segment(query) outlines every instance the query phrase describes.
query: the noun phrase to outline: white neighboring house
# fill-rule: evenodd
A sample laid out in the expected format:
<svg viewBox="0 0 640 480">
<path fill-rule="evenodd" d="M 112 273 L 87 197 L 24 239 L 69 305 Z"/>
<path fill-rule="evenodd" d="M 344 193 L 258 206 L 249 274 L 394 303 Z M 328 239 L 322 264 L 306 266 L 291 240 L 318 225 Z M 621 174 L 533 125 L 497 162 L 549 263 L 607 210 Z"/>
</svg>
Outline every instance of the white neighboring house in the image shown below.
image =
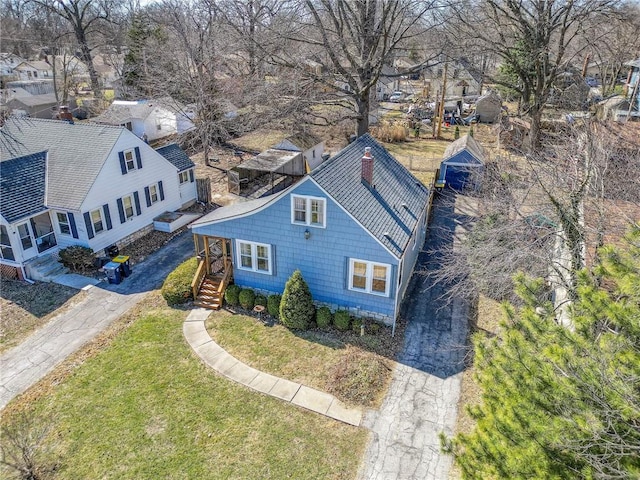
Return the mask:
<svg viewBox="0 0 640 480">
<path fill-rule="evenodd" d="M 131 101 L 115 100 L 107 110 L 100 115 L 92 119 L 94 122 L 109 125 L 124 126 L 140 138 L 146 135 L 147 141 L 152 141 L 176 134 L 181 134 L 193 128 L 192 113 L 181 104 L 170 97 L 165 97 L 157 99 Z"/>
<path fill-rule="evenodd" d="M 318 166 L 323 160 L 322 156 L 324 152 L 324 142 L 317 137 L 308 133 L 300 132 L 284 139 L 271 148 L 278 150 L 281 150 L 297 152 L 301 152 L 306 165 L 307 172 L 309 172 Z"/>
<path fill-rule="evenodd" d="M 88 246 L 98 254 L 111 245 L 124 246 L 152 229 L 154 218 L 167 211 L 174 211 L 196 200 L 193 162 L 178 157 L 175 145 L 170 152 L 158 152 L 124 128 L 92 124 L 73 124 L 63 121 L 22 118 L 9 118 L 0 132 L 1 185 L 0 220 L 0 266 L 4 274 L 36 279 L 36 265 L 42 262 L 39 257 L 50 256 L 60 249 L 73 245 Z M 187 178 L 191 188 L 181 186 L 182 177 Z"/>
<path fill-rule="evenodd" d="M 6 53 L 2 52 L 0 55 L 0 77 L 4 80 L 9 80 L 17 78 L 17 74 L 14 70 L 16 66 L 25 61 L 24 59 L 14 54 L 10 53 Z"/>
<path fill-rule="evenodd" d="M 50 64 L 41 60 L 35 61 L 24 61 L 17 65 L 14 70 L 17 75 L 19 80 L 30 80 L 49 79 L 53 79 L 53 70 Z"/>
</svg>

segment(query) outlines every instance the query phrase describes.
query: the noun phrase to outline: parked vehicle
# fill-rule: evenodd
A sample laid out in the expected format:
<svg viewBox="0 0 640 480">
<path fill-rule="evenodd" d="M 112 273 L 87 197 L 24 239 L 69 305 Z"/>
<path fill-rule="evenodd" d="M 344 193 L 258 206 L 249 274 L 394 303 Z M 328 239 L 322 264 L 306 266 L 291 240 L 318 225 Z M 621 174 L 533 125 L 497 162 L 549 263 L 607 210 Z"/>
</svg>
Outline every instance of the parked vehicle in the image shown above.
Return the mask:
<svg viewBox="0 0 640 480">
<path fill-rule="evenodd" d="M 398 103 L 404 100 L 404 93 L 400 91 L 394 91 L 389 98 L 389 101 L 394 103 Z"/>
</svg>

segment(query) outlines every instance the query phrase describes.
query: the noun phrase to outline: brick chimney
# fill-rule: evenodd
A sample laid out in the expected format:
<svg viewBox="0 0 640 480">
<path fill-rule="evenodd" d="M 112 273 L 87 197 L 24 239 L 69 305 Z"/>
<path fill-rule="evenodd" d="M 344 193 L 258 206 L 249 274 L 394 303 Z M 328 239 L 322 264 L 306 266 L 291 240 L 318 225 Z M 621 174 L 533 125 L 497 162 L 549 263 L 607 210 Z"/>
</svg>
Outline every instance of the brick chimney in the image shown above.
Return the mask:
<svg viewBox="0 0 640 480">
<path fill-rule="evenodd" d="M 365 147 L 364 155 L 361 160 L 361 177 L 364 182 L 366 182 L 369 186 L 373 186 L 373 177 L 374 163 L 374 159 L 371 153 L 371 147 Z"/>
</svg>

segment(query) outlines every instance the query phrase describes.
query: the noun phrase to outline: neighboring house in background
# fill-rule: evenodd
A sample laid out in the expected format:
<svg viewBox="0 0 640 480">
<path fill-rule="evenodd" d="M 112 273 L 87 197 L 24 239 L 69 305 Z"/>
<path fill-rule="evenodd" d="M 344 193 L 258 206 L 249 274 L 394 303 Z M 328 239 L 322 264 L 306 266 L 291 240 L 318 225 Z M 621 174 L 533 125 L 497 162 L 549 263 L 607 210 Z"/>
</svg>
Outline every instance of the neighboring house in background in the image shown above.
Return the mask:
<svg viewBox="0 0 640 480">
<path fill-rule="evenodd" d="M 5 83 L 7 89 L 13 89 L 20 88 L 26 91 L 32 95 L 36 95 L 51 94 L 55 93 L 55 87 L 53 79 L 45 79 L 41 80 L 18 80 Z"/>
<path fill-rule="evenodd" d="M 446 186 L 459 191 L 466 189 L 477 189 L 480 185 L 480 177 L 484 169 L 485 157 L 482 147 L 477 143 L 473 137 L 468 134 L 451 143 L 444 152 L 436 185 L 440 187 Z"/>
<path fill-rule="evenodd" d="M 18 77 L 15 71 L 15 67 L 26 60 L 18 56 L 11 53 L 6 53 L 2 52 L 4 53 L 0 53 L 0 72 L 1 88 L 4 88 L 6 81 L 16 80 Z"/>
<path fill-rule="evenodd" d="M 145 135 L 149 142 L 173 135 L 181 134 L 193 128 L 192 115 L 183 105 L 169 97 L 164 97 L 158 99 L 131 101 L 115 100 L 107 110 L 91 120 L 97 123 L 119 126 L 123 126 L 141 138 Z"/>
<path fill-rule="evenodd" d="M 297 268 L 301 271 L 316 302 L 338 308 L 349 309 L 353 314 L 373 318 L 395 325 L 395 321 L 417 257 L 425 238 L 430 191 L 367 133 L 360 137 L 295 184 L 277 194 L 217 209 L 193 223 L 191 227 L 202 263 L 210 277 L 203 279 L 204 285 L 220 271 L 219 281 L 229 278 L 231 269 L 236 284 L 268 293 L 282 293 L 287 280 Z M 210 309 L 219 306 L 213 298 Z"/>
<path fill-rule="evenodd" d="M 14 69 L 17 74 L 19 80 L 30 80 L 49 79 L 53 79 L 53 70 L 50 64 L 42 60 L 35 61 L 24 61 L 17 65 Z"/>
<path fill-rule="evenodd" d="M 640 58 L 625 63 L 625 65 L 631 68 L 628 75 L 628 81 L 626 87 L 626 96 L 630 103 L 630 117 L 640 118 Z"/>
<path fill-rule="evenodd" d="M 59 104 L 54 93 L 38 95 L 15 95 L 12 99 L 8 100 L 6 104 L 9 110 L 12 115 L 20 116 L 20 115 L 43 119 L 51 119 L 57 112 Z M 73 109 L 77 106 L 74 97 L 68 97 L 66 105 Z"/>
<path fill-rule="evenodd" d="M 282 141 L 272 147 L 273 149 L 297 152 L 301 152 L 304 160 L 307 166 L 307 172 L 312 170 L 322 163 L 322 156 L 324 152 L 324 142 L 319 138 L 311 134 L 303 132 L 299 132 L 282 140 Z"/>
<path fill-rule="evenodd" d="M 483 123 L 493 123 L 499 120 L 501 116 L 502 106 L 502 101 L 499 95 L 494 92 L 490 92 L 478 98 L 475 104 L 475 113 L 479 116 L 478 120 Z"/>
<path fill-rule="evenodd" d="M 478 96 L 482 94 L 482 75 L 470 66 L 469 62 L 462 60 L 448 63 L 447 68 L 447 74 L 445 98 L 461 98 L 467 96 Z M 444 67 L 443 63 L 439 65 L 423 69 L 423 76 L 428 86 L 429 95 L 434 99 L 440 91 L 441 92 Z"/>
<path fill-rule="evenodd" d="M 124 246 L 153 228 L 153 218 L 165 212 L 176 210 L 195 201 L 195 189 L 185 191 L 185 197 L 181 197 L 180 181 L 184 175 L 193 183 L 193 163 L 189 167 L 183 158 L 178 158 L 174 149 L 159 153 L 124 128 L 92 124 L 72 124 L 65 121 L 9 118 L 0 131 L 0 166 L 1 184 L 0 221 L 3 274 L 10 270 L 28 278 L 41 279 L 45 275 L 35 269 L 44 256 L 52 256 L 58 249 L 74 245 L 86 246 L 99 253 L 111 245 Z"/>
</svg>

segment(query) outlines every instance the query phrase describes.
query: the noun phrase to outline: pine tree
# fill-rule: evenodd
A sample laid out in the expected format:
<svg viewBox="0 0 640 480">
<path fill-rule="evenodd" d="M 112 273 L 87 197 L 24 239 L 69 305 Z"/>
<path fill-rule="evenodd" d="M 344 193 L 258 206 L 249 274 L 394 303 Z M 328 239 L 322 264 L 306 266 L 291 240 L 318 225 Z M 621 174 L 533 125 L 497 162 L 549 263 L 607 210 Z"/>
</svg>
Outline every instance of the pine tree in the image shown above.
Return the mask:
<svg viewBox="0 0 640 480">
<path fill-rule="evenodd" d="M 453 454 L 465 478 L 568 478 L 635 478 L 640 472 L 640 310 L 640 234 L 637 230 L 630 238 L 632 247 L 624 253 L 608 247 L 602 251 L 602 265 L 596 269 L 596 279 L 582 272 L 577 297 L 571 309 L 572 330 L 556 323 L 550 302 L 541 301 L 544 282 L 518 277 L 518 292 L 526 305 L 519 310 L 507 305 L 507 319 L 499 336 L 490 340 L 477 334 L 474 340 L 478 381 L 482 389 L 481 404 L 469 410 L 477 424 L 470 434 L 460 434 L 449 440 L 443 439 L 445 449 Z"/>
<path fill-rule="evenodd" d="M 291 329 L 295 329 L 306 330 L 313 319 L 315 308 L 309 288 L 300 271 L 296 270 L 287 281 L 280 305 L 280 321 L 286 326 Z"/>
</svg>

